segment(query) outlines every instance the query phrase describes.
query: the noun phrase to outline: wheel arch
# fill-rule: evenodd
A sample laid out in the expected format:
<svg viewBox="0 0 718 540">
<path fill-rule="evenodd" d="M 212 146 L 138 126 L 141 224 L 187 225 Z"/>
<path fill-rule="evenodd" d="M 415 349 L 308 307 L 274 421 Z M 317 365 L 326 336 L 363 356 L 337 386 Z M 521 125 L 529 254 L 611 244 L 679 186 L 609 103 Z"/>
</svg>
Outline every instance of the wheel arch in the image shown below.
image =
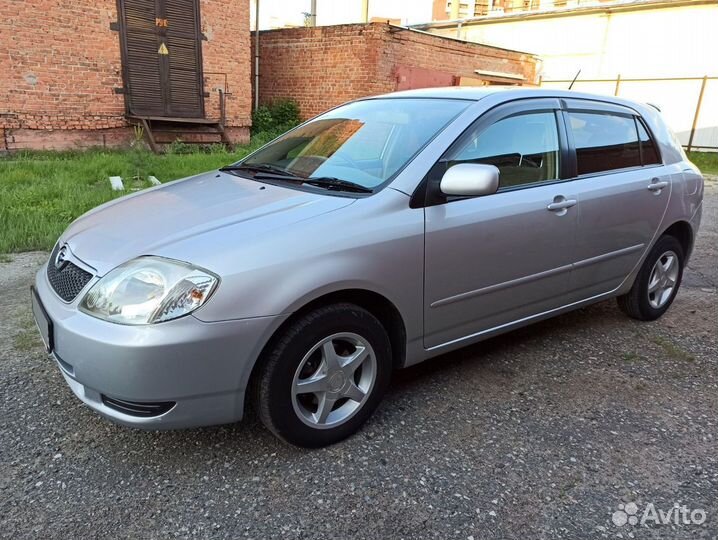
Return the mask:
<svg viewBox="0 0 718 540">
<path fill-rule="evenodd" d="M 680 220 L 675 222 L 665 229 L 659 237 L 667 235 L 672 236 L 677 239 L 680 243 L 684 253 L 684 257 L 686 261 L 689 259 L 694 245 L 694 232 L 690 223 L 684 220 Z"/>
<path fill-rule="evenodd" d="M 307 313 L 324 306 L 341 303 L 349 303 L 354 304 L 368 311 L 377 318 L 387 332 L 392 348 L 392 363 L 394 369 L 402 367 L 405 363 L 407 343 L 405 323 L 400 312 L 393 302 L 380 293 L 368 289 L 356 288 L 348 288 L 325 293 L 306 302 L 292 313 L 272 334 L 265 344 L 253 365 L 247 380 L 247 392 L 245 392 L 245 410 L 248 405 L 247 401 L 253 393 L 254 382 L 268 351 L 289 325 Z"/>
</svg>

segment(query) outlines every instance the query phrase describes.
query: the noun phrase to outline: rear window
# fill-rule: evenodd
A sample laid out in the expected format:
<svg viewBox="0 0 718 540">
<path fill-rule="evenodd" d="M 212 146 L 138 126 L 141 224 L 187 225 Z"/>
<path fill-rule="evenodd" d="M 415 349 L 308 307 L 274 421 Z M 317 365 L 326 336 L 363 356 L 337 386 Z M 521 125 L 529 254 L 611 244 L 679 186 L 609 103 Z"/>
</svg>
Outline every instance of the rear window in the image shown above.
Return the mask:
<svg viewBox="0 0 718 540">
<path fill-rule="evenodd" d="M 568 112 L 568 115 L 576 149 L 577 159 L 577 173 L 580 175 L 633 167 L 641 165 L 641 161 L 636 123 L 633 117 L 607 113 Z"/>
</svg>

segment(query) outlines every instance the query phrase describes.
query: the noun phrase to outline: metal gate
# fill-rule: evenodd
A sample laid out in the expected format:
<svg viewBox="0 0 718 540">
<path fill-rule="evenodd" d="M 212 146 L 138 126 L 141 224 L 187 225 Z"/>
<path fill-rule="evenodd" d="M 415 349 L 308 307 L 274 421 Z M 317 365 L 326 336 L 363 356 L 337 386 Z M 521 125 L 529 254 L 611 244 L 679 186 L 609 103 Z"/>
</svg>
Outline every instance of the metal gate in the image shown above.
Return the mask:
<svg viewBox="0 0 718 540">
<path fill-rule="evenodd" d="M 127 108 L 129 115 L 186 118 L 204 118 L 204 104 L 201 50 L 201 36 L 198 0 L 118 0 L 121 39 L 123 71 Z"/>
</svg>

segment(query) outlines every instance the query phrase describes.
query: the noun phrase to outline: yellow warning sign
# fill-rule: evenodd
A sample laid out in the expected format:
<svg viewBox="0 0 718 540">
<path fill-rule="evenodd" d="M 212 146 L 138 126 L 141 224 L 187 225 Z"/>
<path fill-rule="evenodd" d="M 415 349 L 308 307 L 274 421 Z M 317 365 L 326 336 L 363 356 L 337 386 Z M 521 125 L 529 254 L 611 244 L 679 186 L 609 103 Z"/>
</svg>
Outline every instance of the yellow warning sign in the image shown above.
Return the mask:
<svg viewBox="0 0 718 540">
<path fill-rule="evenodd" d="M 169 53 L 169 51 L 165 43 L 161 43 L 158 52 L 159 55 L 168 55 Z"/>
</svg>

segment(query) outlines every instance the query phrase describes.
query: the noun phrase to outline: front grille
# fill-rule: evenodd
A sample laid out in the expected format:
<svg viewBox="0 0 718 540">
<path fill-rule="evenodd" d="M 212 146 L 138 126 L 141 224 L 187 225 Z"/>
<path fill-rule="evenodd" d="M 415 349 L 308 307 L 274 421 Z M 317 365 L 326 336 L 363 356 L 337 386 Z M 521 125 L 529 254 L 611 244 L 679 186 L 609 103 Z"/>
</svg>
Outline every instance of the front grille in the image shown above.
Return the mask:
<svg viewBox="0 0 718 540">
<path fill-rule="evenodd" d="M 124 414 L 137 417 L 150 417 L 159 416 L 167 412 L 175 406 L 176 402 L 135 402 L 117 399 L 102 395 L 102 401 L 106 406 Z"/>
<path fill-rule="evenodd" d="M 49 282 L 54 290 L 64 301 L 69 302 L 75 299 L 80 292 L 92 278 L 92 274 L 80 268 L 68 260 L 60 269 L 56 268 L 55 263 L 55 259 L 60 248 L 59 244 L 54 248 L 47 266 L 47 275 Z"/>
</svg>

